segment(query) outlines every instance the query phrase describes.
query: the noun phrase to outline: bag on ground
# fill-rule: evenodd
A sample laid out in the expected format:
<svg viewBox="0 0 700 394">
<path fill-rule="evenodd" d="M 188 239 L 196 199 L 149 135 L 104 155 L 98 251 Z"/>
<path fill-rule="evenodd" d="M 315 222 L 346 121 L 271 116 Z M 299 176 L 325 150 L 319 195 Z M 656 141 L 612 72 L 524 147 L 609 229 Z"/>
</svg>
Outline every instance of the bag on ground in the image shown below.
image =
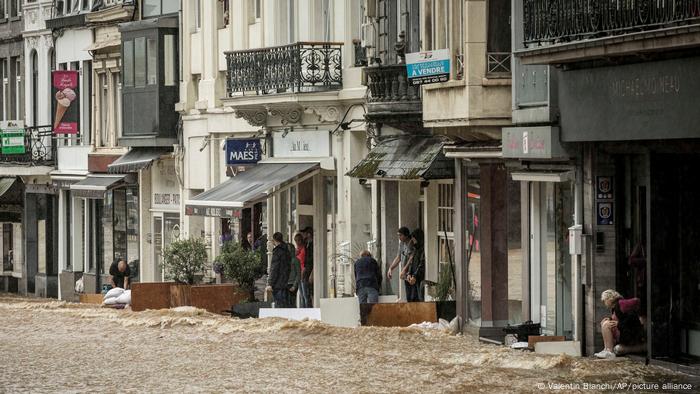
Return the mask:
<svg viewBox="0 0 700 394">
<path fill-rule="evenodd" d="M 131 290 L 125 290 L 121 295 L 116 298 L 116 302 L 119 304 L 130 304 L 131 302 Z"/>
<path fill-rule="evenodd" d="M 106 293 L 103 298 L 104 302 L 105 301 L 112 298 L 116 298 L 120 296 L 126 291 L 122 288 L 120 288 L 116 287 L 118 288 L 113 288 Z"/>
</svg>

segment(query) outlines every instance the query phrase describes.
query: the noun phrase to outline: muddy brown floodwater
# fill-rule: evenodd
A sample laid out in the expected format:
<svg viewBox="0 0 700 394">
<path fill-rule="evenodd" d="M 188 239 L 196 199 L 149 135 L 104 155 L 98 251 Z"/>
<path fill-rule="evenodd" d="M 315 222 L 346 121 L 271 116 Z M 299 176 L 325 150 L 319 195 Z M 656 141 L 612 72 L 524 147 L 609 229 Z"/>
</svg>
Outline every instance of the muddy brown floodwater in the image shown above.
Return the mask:
<svg viewBox="0 0 700 394">
<path fill-rule="evenodd" d="M 140 312 L 121 311 L 56 301 L 0 296 L 0 392 L 305 392 L 340 393 L 363 392 L 530 392 L 551 391 L 571 392 L 576 386 L 586 393 L 584 384 L 601 384 L 636 383 L 698 383 L 694 378 L 624 359 L 606 360 L 539 355 L 480 343 L 471 336 L 450 336 L 442 332 L 402 328 L 335 328 L 314 321 L 294 322 L 277 319 L 233 319 L 190 308 Z M 623 391 L 619 385 L 613 391 Z"/>
</svg>

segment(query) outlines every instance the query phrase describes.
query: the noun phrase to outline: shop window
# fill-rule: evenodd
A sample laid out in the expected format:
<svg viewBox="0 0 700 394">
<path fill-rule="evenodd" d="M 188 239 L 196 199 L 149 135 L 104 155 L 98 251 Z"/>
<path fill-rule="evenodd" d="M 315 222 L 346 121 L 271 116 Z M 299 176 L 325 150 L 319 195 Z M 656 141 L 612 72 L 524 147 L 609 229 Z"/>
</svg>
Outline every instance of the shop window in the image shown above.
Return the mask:
<svg viewBox="0 0 700 394">
<path fill-rule="evenodd" d="M 70 190 L 64 191 L 64 198 L 67 203 L 65 205 L 65 213 L 64 230 L 67 237 L 67 242 L 65 242 L 65 251 L 66 271 L 73 271 L 72 251 L 72 247 L 73 241 L 75 235 L 73 229 L 73 224 L 74 222 L 72 217 L 73 213 L 73 207 Z"/>
<path fill-rule="evenodd" d="M 468 318 L 471 324 L 480 325 L 481 321 L 481 260 L 480 237 L 480 214 L 481 190 L 480 169 L 477 167 L 466 167 L 467 197 L 463 202 L 465 204 L 464 209 L 466 216 L 466 245 L 464 253 L 464 261 L 466 262 L 468 279 Z"/>
<path fill-rule="evenodd" d="M 3 223 L 2 228 L 3 252 L 3 271 L 12 271 L 14 263 L 13 254 L 13 227 L 12 223 Z"/>
<path fill-rule="evenodd" d="M 127 259 L 127 222 L 126 199 L 126 188 L 121 188 L 113 191 L 113 235 L 114 243 L 113 245 L 114 261 L 121 259 Z"/>
<path fill-rule="evenodd" d="M 113 192 L 110 191 L 105 194 L 105 198 L 100 202 L 102 206 L 100 218 L 100 226 L 102 230 L 102 236 L 98 243 L 101 247 L 102 251 L 100 260 L 102 263 L 102 273 L 107 274 L 111 265 L 114 260 L 114 222 L 113 211 L 114 203 Z"/>
<path fill-rule="evenodd" d="M 299 182 L 298 191 L 298 205 L 313 205 L 313 178 L 310 178 L 300 183 Z"/>
<path fill-rule="evenodd" d="M 513 180 L 509 173 L 507 184 L 507 222 L 508 274 L 508 302 L 509 324 L 518 324 L 522 323 L 522 305 L 523 299 L 522 276 L 523 261 L 524 259 L 522 247 L 521 188 L 521 183 Z"/>
<path fill-rule="evenodd" d="M 128 262 L 135 280 L 133 281 L 138 281 L 139 277 L 140 260 L 139 239 L 139 200 L 138 187 L 131 187 L 126 189 L 126 210 L 127 246 L 127 256 Z"/>
<path fill-rule="evenodd" d="M 437 236 L 438 248 L 438 259 L 440 264 L 438 266 L 438 276 L 443 269 L 451 269 L 451 258 L 454 248 L 454 185 L 451 183 L 440 183 L 438 186 L 438 205 L 437 209 L 438 219 L 438 232 Z"/>
</svg>

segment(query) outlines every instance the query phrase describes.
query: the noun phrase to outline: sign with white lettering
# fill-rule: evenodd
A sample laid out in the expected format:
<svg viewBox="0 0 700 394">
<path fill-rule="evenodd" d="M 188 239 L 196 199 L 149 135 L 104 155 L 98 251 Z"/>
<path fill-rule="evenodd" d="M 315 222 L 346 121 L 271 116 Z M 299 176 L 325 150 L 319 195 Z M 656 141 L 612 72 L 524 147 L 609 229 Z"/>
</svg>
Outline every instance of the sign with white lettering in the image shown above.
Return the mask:
<svg viewBox="0 0 700 394">
<path fill-rule="evenodd" d="M 567 155 L 560 143 L 559 136 L 559 130 L 557 127 L 545 126 L 537 126 L 535 127 L 507 127 L 502 129 L 502 153 L 504 158 L 522 158 L 545 159 L 558 159 L 567 158 Z"/>
<path fill-rule="evenodd" d="M 451 53 L 449 49 L 439 49 L 439 50 L 411 53 L 406 54 L 406 64 L 408 80 L 411 85 L 418 85 L 434 83 L 445 82 L 449 80 L 450 72 L 450 61 Z"/>
<path fill-rule="evenodd" d="M 215 207 L 192 205 L 186 205 L 185 214 L 191 216 L 204 216 L 213 217 L 236 218 L 241 218 L 241 208 L 227 208 Z"/>
<path fill-rule="evenodd" d="M 24 122 L 21 120 L 12 120 L 8 121 L 0 121 L 0 135 L 2 140 L 1 151 L 2 154 L 25 154 L 25 135 Z"/>
<path fill-rule="evenodd" d="M 284 158 L 311 157 L 330 157 L 330 135 L 329 131 L 318 131 L 275 132 L 273 135 L 273 156 Z"/>
<path fill-rule="evenodd" d="M 261 147 L 259 139 L 226 139 L 226 161 L 227 165 L 237 165 L 254 164 L 261 160 Z"/>
</svg>

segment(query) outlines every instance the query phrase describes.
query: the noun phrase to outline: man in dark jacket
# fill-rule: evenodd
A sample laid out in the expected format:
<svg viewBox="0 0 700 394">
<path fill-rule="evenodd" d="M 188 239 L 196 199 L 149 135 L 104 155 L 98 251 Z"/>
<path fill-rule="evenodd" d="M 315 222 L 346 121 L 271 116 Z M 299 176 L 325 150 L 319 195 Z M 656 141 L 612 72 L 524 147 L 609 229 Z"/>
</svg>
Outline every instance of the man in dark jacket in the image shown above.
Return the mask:
<svg viewBox="0 0 700 394">
<path fill-rule="evenodd" d="M 360 258 L 354 263 L 354 268 L 356 287 L 356 292 L 360 303 L 377 303 L 382 279 L 382 273 L 378 263 L 371 255 L 370 252 L 365 250 L 361 253 Z"/>
<path fill-rule="evenodd" d="M 277 232 L 273 234 L 273 241 L 274 247 L 272 257 L 269 279 L 269 283 L 272 288 L 275 307 L 279 308 L 287 307 L 287 296 L 288 290 L 287 286 L 290 272 L 290 254 L 287 246 L 284 242 L 282 233 Z"/>
</svg>

